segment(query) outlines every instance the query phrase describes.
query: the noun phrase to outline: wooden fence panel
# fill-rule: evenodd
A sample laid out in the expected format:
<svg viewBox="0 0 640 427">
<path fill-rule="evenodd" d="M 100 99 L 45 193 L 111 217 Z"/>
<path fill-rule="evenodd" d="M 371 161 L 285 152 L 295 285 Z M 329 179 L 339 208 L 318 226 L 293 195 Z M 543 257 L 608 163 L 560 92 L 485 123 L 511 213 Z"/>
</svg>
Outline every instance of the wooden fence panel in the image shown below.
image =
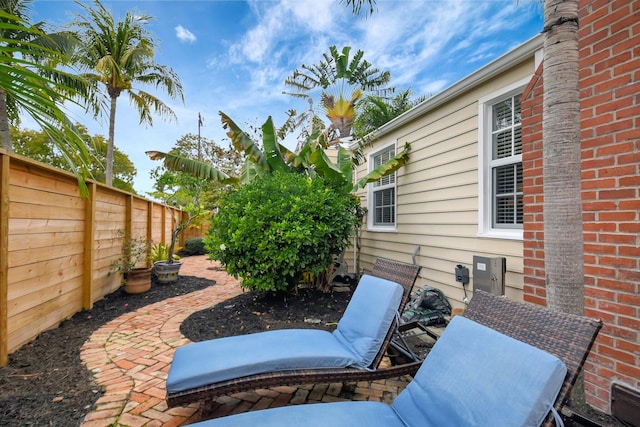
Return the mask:
<svg viewBox="0 0 640 427">
<path fill-rule="evenodd" d="M 13 222 L 38 221 L 45 223 L 52 221 L 66 221 L 77 224 L 73 227 L 84 229 L 84 200 L 79 196 L 75 179 L 67 175 L 53 176 L 49 170 L 28 162 L 12 161 L 10 165 L 8 235 L 8 248 L 7 337 L 9 352 L 24 344 L 41 332 L 57 325 L 61 320 L 69 317 L 82 308 L 82 276 L 77 274 L 77 267 L 82 268 L 84 247 L 83 232 L 61 233 L 47 229 L 36 231 L 28 227 L 13 227 Z M 51 287 L 42 285 L 51 282 Z"/>
<path fill-rule="evenodd" d="M 120 257 L 123 240 L 120 230 L 134 237 L 168 243 L 171 233 L 171 211 L 175 209 L 93 182 L 89 182 L 90 199 L 80 197 L 76 179 L 73 175 L 0 149 L 0 367 L 8 364 L 8 354 L 36 337 L 40 332 L 57 326 L 60 322 L 85 308 L 90 308 L 95 301 L 116 290 L 120 285 L 120 274 L 112 272 L 112 263 Z"/>
</svg>

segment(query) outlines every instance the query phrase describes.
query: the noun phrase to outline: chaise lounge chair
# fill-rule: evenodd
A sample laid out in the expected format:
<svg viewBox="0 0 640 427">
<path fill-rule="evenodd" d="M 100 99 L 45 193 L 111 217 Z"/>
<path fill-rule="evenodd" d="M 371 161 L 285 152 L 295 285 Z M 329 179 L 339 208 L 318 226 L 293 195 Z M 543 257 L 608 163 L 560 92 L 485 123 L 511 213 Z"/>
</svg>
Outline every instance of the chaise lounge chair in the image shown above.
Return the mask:
<svg viewBox="0 0 640 427">
<path fill-rule="evenodd" d="M 459 426 L 539 426 L 550 411 L 554 411 L 553 404 L 562 385 L 566 372 L 565 364 L 555 356 L 502 334 L 471 320 L 457 315 L 450 323 L 427 357 L 411 383 L 400 393 L 391 406 L 380 402 L 362 401 L 311 404 L 284 407 L 244 413 L 194 424 L 194 427 L 291 426 L 334 426 L 393 427 L 422 426 L 426 427 Z"/>
<path fill-rule="evenodd" d="M 271 331 L 212 340 L 186 345 L 176 350 L 167 380 L 167 402 L 170 407 L 189 403 L 199 400 L 210 400 L 216 397 L 236 392 L 276 386 L 325 382 L 361 381 L 415 374 L 421 362 L 417 360 L 395 366 L 380 368 L 380 363 L 385 355 L 396 327 L 397 312 L 402 310 L 408 299 L 420 267 L 378 258 L 371 274 L 363 276 L 337 328 L 333 333 L 312 329 Z"/>
<path fill-rule="evenodd" d="M 449 324 L 412 381 L 391 406 L 374 402 L 345 402 L 302 405 L 251 412 L 197 423 L 194 427 L 297 425 L 314 426 L 393 426 L 518 426 L 563 424 L 557 415 L 564 405 L 602 325 L 601 321 L 551 310 L 537 305 L 513 301 L 477 290 L 463 316 L 456 316 Z"/>
<path fill-rule="evenodd" d="M 602 326 L 602 321 L 552 310 L 535 304 L 513 301 L 481 291 L 476 291 L 463 316 L 504 334 L 547 352 L 561 359 L 567 367 L 567 372 L 561 389 L 555 402 L 555 409 L 559 414 L 568 400 L 572 389 L 582 369 L 590 351 Z M 545 422 L 545 426 L 553 425 L 553 418 L 549 416 Z"/>
</svg>

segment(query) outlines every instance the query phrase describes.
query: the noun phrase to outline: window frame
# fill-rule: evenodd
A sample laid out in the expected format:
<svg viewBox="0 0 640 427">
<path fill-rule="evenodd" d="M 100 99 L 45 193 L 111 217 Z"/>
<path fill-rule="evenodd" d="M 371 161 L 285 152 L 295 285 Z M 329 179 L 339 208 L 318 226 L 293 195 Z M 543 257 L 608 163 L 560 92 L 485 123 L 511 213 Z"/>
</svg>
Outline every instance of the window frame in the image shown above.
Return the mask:
<svg viewBox="0 0 640 427">
<path fill-rule="evenodd" d="M 375 187 L 376 182 L 372 182 L 367 185 L 367 230 L 377 232 L 397 232 L 397 212 L 398 206 L 397 202 L 398 198 L 397 185 L 397 172 L 394 172 L 394 179 L 393 183 L 383 186 L 383 188 Z M 393 224 L 384 225 L 374 224 L 375 212 L 375 197 L 374 193 L 383 190 L 393 188 L 394 190 L 394 196 L 393 201 L 394 207 Z M 392 157 L 397 154 L 397 141 L 392 142 L 382 146 L 368 156 L 368 173 L 375 169 L 374 159 L 392 146 L 394 153 Z"/>
<path fill-rule="evenodd" d="M 478 204 L 478 237 L 519 240 L 523 240 L 523 227 L 494 227 L 493 222 L 495 195 L 493 193 L 493 168 L 499 164 L 514 164 L 518 162 L 522 163 L 522 154 L 509 157 L 508 161 L 503 159 L 492 161 L 493 148 L 492 127 L 492 109 L 495 104 L 522 93 L 532 78 L 527 77 L 502 88 L 479 99 L 478 104 L 478 180 Z"/>
</svg>

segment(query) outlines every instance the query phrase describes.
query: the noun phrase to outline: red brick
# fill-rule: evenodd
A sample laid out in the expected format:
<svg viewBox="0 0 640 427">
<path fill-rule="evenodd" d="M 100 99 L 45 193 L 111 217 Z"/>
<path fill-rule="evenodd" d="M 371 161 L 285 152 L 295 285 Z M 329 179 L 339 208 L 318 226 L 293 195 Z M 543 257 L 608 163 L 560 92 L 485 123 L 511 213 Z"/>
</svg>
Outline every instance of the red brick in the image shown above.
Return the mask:
<svg viewBox="0 0 640 427">
<path fill-rule="evenodd" d="M 633 364 L 635 361 L 635 357 L 633 354 L 610 347 L 606 346 L 598 346 L 598 353 L 602 355 L 610 356 L 614 360 Z"/>
<path fill-rule="evenodd" d="M 623 315 L 634 316 L 637 314 L 636 308 L 631 306 L 616 303 L 608 301 L 601 300 L 598 304 L 598 309 L 602 310 L 617 314 Z"/>
<path fill-rule="evenodd" d="M 628 375 L 631 379 L 635 379 L 640 378 L 640 367 L 624 363 L 617 363 L 616 366 L 616 371 L 624 375 Z"/>
<path fill-rule="evenodd" d="M 619 231 L 626 233 L 640 233 L 640 223 L 638 222 L 632 222 L 628 223 L 623 223 L 619 225 Z"/>
<path fill-rule="evenodd" d="M 628 292 L 632 292 L 635 290 L 633 285 L 628 282 L 619 280 L 613 280 L 602 278 L 598 278 L 597 285 L 604 288 L 608 289 Z"/>
<path fill-rule="evenodd" d="M 637 313 L 635 318 L 626 317 L 622 316 L 618 319 L 618 324 L 622 327 L 626 327 L 636 331 L 640 330 L 640 319 L 638 319 L 637 315 Z"/>
</svg>

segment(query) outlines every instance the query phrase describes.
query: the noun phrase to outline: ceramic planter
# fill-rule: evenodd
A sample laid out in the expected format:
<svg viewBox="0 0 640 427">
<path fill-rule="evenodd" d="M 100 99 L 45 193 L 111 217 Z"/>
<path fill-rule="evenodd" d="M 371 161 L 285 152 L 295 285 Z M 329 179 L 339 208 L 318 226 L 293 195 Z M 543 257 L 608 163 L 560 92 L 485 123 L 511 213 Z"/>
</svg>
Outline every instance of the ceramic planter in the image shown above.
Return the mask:
<svg viewBox="0 0 640 427">
<path fill-rule="evenodd" d="M 147 291 L 151 288 L 151 271 L 152 269 L 148 267 L 142 268 L 134 268 L 128 272 L 124 273 L 124 278 L 125 282 L 124 287 L 125 292 L 132 294 L 136 294 L 143 293 Z"/>
<path fill-rule="evenodd" d="M 174 282 L 178 279 L 178 275 L 182 262 L 180 261 L 174 261 L 173 263 L 169 263 L 165 261 L 159 261 L 154 264 L 153 268 L 154 274 L 158 283 L 165 284 Z"/>
</svg>

